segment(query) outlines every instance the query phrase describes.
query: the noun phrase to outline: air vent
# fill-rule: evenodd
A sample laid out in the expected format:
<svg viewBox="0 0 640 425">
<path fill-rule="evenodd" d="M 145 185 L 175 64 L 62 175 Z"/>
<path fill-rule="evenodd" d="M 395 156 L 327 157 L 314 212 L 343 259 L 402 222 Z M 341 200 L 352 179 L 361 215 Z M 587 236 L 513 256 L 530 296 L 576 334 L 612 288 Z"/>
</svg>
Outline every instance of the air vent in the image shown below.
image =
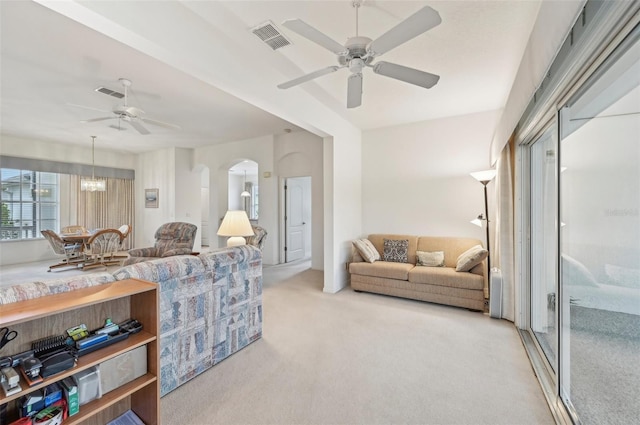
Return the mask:
<svg viewBox="0 0 640 425">
<path fill-rule="evenodd" d="M 124 94 L 107 88 L 105 87 L 99 87 L 95 89 L 95 91 L 120 99 L 124 98 Z"/>
<path fill-rule="evenodd" d="M 257 37 L 268 45 L 274 50 L 284 47 L 288 45 L 292 44 L 276 27 L 271 21 L 268 21 L 256 27 L 251 30 Z"/>
</svg>

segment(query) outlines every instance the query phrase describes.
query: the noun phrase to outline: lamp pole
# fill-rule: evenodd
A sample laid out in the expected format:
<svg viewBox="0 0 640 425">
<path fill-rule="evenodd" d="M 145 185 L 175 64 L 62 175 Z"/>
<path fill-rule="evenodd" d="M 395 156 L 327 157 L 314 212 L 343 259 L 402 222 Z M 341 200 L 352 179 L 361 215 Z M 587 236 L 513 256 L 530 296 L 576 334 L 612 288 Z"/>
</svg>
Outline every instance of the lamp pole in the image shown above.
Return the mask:
<svg viewBox="0 0 640 425">
<path fill-rule="evenodd" d="M 491 268 L 490 265 L 490 256 L 491 258 L 490 241 L 489 219 L 488 212 L 488 204 L 487 185 L 491 180 L 486 180 L 481 182 L 484 187 L 484 197 L 485 209 L 486 231 L 486 245 L 488 253 L 487 256 L 487 260 L 488 278 L 490 275 Z M 490 299 L 490 284 L 488 290 L 488 294 Z"/>
<path fill-rule="evenodd" d="M 470 173 L 472 177 L 473 177 L 478 181 L 484 186 L 484 194 L 485 214 L 484 212 L 486 223 L 486 248 L 488 253 L 487 258 L 487 280 L 488 284 L 487 289 L 488 298 L 490 299 L 490 271 L 491 273 L 490 259 L 491 255 L 490 246 L 489 213 L 488 212 L 488 201 L 487 186 L 490 181 L 496 176 L 497 171 L 492 169 L 490 170 L 482 171 Z"/>
</svg>

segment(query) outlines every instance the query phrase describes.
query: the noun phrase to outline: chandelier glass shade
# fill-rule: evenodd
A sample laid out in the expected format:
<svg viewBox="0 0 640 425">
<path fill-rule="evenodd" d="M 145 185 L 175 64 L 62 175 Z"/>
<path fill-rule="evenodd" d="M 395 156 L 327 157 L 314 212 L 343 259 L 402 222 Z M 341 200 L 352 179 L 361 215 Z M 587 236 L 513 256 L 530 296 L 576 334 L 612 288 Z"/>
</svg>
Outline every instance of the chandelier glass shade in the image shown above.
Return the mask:
<svg viewBox="0 0 640 425">
<path fill-rule="evenodd" d="M 246 169 L 244 172 L 244 182 L 243 186 L 244 190 L 242 192 L 240 196 L 243 198 L 250 197 L 251 195 L 246 189 Z"/>
<path fill-rule="evenodd" d="M 82 178 L 81 181 L 81 191 L 87 191 L 91 192 L 102 191 L 106 191 L 106 182 L 103 180 L 97 180 L 95 177 L 95 140 L 96 136 L 92 136 L 92 179 Z"/>
</svg>

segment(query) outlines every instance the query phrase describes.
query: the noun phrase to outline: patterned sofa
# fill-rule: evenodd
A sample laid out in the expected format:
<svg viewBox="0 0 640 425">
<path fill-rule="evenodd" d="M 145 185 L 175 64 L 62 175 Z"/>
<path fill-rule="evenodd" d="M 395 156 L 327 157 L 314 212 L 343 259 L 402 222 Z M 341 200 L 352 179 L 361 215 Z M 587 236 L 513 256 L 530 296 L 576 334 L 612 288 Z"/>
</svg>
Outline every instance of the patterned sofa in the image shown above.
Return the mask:
<svg viewBox="0 0 640 425">
<path fill-rule="evenodd" d="M 138 278 L 156 282 L 160 284 L 160 374 L 161 396 L 166 394 L 261 337 L 262 333 L 262 258 L 259 248 L 247 245 L 220 249 L 204 253 L 198 256 L 184 255 L 162 258 L 130 265 L 117 270 L 112 275 L 106 272 L 38 282 L 32 282 L 0 288 L 0 305 L 130 278 Z"/>
</svg>

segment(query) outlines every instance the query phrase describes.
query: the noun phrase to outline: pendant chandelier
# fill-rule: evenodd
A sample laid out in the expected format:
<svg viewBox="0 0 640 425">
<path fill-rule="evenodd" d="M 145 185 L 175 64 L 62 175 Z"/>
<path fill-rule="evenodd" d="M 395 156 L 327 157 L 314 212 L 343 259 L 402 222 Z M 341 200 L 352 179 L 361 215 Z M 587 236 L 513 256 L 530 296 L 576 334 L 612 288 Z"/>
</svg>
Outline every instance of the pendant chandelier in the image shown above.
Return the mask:
<svg viewBox="0 0 640 425">
<path fill-rule="evenodd" d="M 244 172 L 244 183 L 243 187 L 244 189 L 241 194 L 240 196 L 243 198 L 250 197 L 251 195 L 246 189 L 246 169 Z"/>
<path fill-rule="evenodd" d="M 92 136 L 92 179 L 81 178 L 81 191 L 87 191 L 91 192 L 102 191 L 106 191 L 106 182 L 103 180 L 97 180 L 95 177 L 95 140 L 96 136 Z"/>
</svg>

